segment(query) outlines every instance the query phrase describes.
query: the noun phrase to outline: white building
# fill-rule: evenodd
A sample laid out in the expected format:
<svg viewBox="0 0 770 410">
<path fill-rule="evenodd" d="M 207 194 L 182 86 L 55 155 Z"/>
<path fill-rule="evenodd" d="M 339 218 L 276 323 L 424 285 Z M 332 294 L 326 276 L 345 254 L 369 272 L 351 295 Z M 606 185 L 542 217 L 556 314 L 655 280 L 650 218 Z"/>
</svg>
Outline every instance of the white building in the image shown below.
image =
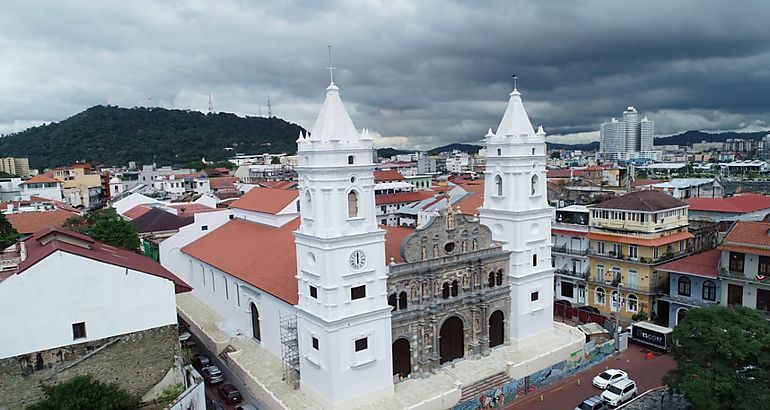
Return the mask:
<svg viewBox="0 0 770 410">
<path fill-rule="evenodd" d="M 0 273 L 0 310 L 15 314 L 0 316 L 0 325 L 4 331 L 0 333 L 0 359 L 80 343 L 92 341 L 143 330 L 177 324 L 175 293 L 189 291 L 190 287 L 161 266 L 143 256 L 99 243 L 86 236 L 55 228 L 36 233 L 22 242 L 21 259 L 17 272 Z"/>
<path fill-rule="evenodd" d="M 589 267 L 589 241 L 587 237 L 589 229 L 589 211 L 586 206 L 578 205 L 573 205 L 556 209 L 554 221 L 551 228 L 551 235 L 553 262 L 555 270 L 555 300 L 565 300 L 574 306 L 586 305 L 586 292 Z"/>
<path fill-rule="evenodd" d="M 44 174 L 36 176 L 24 181 L 19 185 L 21 189 L 21 197 L 28 198 L 32 195 L 52 200 L 59 201 L 63 201 L 63 183 L 60 181 L 50 176 Z"/>
<path fill-rule="evenodd" d="M 21 178 L 12 178 L 0 178 L 0 202 L 18 200 L 20 196 L 20 185 L 22 181 Z"/>
<path fill-rule="evenodd" d="M 653 150 L 654 122 L 649 120 L 645 116 L 640 122 L 638 113 L 634 107 L 630 106 L 624 112 L 622 121 L 612 118 L 611 122 L 602 124 L 600 130 L 600 155 L 607 159 L 619 160 L 624 160 L 636 158 L 644 158 L 657 159 L 652 157 L 661 154 L 655 154 Z"/>
<path fill-rule="evenodd" d="M 546 189 L 546 155 L 545 134 L 541 125 L 536 134 L 524 108 L 519 91 L 515 89 L 510 95 L 509 104 L 495 134 L 490 129 L 486 136 L 486 160 L 484 202 L 479 214 L 482 223 L 491 228 L 494 240 L 502 243 L 504 249 L 511 251 L 509 274 L 511 297 L 510 339 L 512 343 L 518 343 L 530 337 L 553 329 L 553 289 L 554 275 L 551 259 L 550 229 L 553 210 L 548 204 Z"/>
</svg>

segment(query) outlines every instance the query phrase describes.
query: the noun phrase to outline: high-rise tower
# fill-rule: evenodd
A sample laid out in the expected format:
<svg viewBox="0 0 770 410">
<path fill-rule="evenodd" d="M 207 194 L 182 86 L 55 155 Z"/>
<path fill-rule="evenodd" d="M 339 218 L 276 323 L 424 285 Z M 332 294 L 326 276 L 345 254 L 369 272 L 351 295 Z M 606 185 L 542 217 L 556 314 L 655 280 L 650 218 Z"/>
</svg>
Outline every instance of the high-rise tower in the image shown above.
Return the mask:
<svg viewBox="0 0 770 410">
<path fill-rule="evenodd" d="M 486 159 L 484 203 L 480 211 L 481 222 L 491 228 L 493 239 L 503 244 L 504 249 L 511 251 L 509 266 L 511 301 L 511 311 L 509 340 L 514 343 L 553 329 L 553 270 L 551 264 L 551 250 L 550 231 L 553 209 L 548 205 L 546 187 L 546 156 L 545 133 L 541 127 L 535 132 L 526 113 L 519 91 L 515 88 L 510 95 L 509 104 L 495 133 L 490 129 L 486 137 Z"/>
<path fill-rule="evenodd" d="M 393 392 L 391 351 L 391 308 L 387 303 L 387 274 L 385 262 L 384 231 L 378 228 L 375 214 L 372 141 L 365 129 L 361 134 L 356 129 L 339 96 L 339 89 L 332 81 L 327 89 L 325 101 L 310 134 L 300 134 L 298 141 L 298 171 L 301 223 L 295 234 L 299 291 L 298 328 L 301 388 L 316 397 L 329 409 L 349 408 L 354 404 L 382 397 Z"/>
</svg>

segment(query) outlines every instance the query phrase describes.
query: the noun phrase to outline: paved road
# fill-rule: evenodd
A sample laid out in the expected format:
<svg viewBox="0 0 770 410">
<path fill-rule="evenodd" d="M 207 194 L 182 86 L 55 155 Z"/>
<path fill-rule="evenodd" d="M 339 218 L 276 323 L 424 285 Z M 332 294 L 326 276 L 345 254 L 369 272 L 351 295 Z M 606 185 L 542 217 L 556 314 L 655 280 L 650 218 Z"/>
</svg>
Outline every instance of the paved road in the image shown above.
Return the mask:
<svg viewBox="0 0 770 410">
<path fill-rule="evenodd" d="M 666 372 L 675 367 L 675 363 L 671 355 L 655 355 L 650 361 L 645 358 L 647 349 L 631 343 L 628 349 L 615 358 L 610 358 L 584 371 L 555 383 L 547 388 L 540 390 L 523 400 L 516 401 L 505 407 L 507 409 L 572 410 L 583 400 L 594 395 L 599 395 L 603 391 L 592 386 L 591 380 L 607 367 L 621 369 L 627 372 L 630 378 L 637 383 L 639 394 L 652 388 L 662 385 L 661 379 Z M 541 393 L 544 400 L 540 402 Z M 580 379 L 580 386 L 577 385 Z"/>
</svg>

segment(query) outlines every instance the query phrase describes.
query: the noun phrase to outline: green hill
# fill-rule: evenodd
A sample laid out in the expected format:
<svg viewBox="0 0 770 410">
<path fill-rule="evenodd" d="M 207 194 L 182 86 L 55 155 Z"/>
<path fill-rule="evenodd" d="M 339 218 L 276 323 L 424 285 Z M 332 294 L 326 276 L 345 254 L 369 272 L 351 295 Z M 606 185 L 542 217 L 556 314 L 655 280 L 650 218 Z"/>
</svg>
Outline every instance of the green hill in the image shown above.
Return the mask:
<svg viewBox="0 0 770 410">
<path fill-rule="evenodd" d="M 155 163 L 178 165 L 198 161 L 202 158 L 216 161 L 225 159 L 237 152 L 251 154 L 270 152 L 284 152 L 293 154 L 296 150 L 296 141 L 301 127 L 278 118 L 242 117 L 229 113 L 205 114 L 195 111 L 137 107 L 129 109 L 102 105 L 92 107 L 61 122 L 35 127 L 0 138 L 0 156 L 14 156 L 29 157 L 31 167 L 44 168 L 69 164 L 76 161 L 87 161 L 95 164 L 124 165 L 129 161 L 135 161 L 139 164 Z"/>
</svg>

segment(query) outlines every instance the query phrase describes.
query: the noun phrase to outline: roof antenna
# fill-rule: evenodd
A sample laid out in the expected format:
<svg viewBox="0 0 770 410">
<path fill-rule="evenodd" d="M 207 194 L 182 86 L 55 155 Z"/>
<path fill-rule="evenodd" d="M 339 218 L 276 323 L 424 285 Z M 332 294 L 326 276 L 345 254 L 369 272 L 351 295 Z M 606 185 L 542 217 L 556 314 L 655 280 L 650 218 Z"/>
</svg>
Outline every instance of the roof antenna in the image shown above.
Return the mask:
<svg viewBox="0 0 770 410">
<path fill-rule="evenodd" d="M 212 96 L 210 93 L 208 96 L 208 114 L 212 114 L 213 112 Z"/>
<path fill-rule="evenodd" d="M 516 74 L 513 74 L 512 76 L 514 83 L 514 90 L 517 90 L 517 82 L 518 78 Z"/>
<path fill-rule="evenodd" d="M 329 45 L 328 46 L 329 64 L 328 69 L 330 73 L 330 84 L 332 85 L 334 84 L 333 79 L 333 70 L 337 68 L 332 66 L 332 50 L 331 52 L 332 47 L 333 46 Z"/>
</svg>

